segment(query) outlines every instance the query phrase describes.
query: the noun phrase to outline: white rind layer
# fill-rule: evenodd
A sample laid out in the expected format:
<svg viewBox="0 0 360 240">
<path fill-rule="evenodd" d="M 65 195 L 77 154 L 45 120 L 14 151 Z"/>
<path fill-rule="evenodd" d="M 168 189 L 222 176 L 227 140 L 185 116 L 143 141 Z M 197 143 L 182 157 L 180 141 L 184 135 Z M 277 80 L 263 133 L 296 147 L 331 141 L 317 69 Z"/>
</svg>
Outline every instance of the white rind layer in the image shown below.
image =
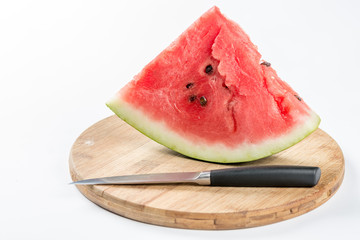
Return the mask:
<svg viewBox="0 0 360 240">
<path fill-rule="evenodd" d="M 164 123 L 151 119 L 141 111 L 137 109 L 130 104 L 122 100 L 118 94 L 111 98 L 106 104 L 114 113 L 126 122 L 145 135 L 157 142 L 171 149 L 190 157 L 206 161 L 226 163 L 244 162 L 259 159 L 281 151 L 295 144 L 303 139 L 319 127 L 320 119 L 317 114 L 311 111 L 302 124 L 295 126 L 293 130 L 284 135 L 266 140 L 260 143 L 252 144 L 241 144 L 237 147 L 230 148 L 222 144 L 203 144 L 191 141 L 183 137 L 172 130 Z"/>
</svg>

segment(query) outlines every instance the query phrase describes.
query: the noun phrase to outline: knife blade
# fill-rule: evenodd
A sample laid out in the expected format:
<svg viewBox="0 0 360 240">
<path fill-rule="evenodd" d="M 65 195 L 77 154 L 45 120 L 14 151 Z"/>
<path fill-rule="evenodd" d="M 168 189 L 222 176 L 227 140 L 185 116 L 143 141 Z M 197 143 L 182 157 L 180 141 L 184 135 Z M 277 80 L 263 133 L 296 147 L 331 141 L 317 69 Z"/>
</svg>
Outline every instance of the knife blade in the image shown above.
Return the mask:
<svg viewBox="0 0 360 240">
<path fill-rule="evenodd" d="M 321 171 L 319 167 L 305 166 L 274 165 L 270 166 L 253 166 L 229 168 L 197 172 L 183 172 L 163 173 L 128 175 L 108 177 L 88 179 L 73 182 L 70 184 L 83 185 L 110 184 L 119 184 L 123 185 L 136 184 L 164 184 L 187 183 L 191 183 L 201 185 L 217 186 L 240 187 L 314 187 L 318 182 L 321 175 Z"/>
</svg>

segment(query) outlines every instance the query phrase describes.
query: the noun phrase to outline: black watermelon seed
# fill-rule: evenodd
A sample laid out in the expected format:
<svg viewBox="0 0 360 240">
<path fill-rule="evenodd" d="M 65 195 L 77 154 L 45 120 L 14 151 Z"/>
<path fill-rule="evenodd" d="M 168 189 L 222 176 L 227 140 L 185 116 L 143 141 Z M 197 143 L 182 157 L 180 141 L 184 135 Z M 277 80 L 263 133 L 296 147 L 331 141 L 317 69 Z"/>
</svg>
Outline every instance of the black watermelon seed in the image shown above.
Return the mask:
<svg viewBox="0 0 360 240">
<path fill-rule="evenodd" d="M 271 65 L 272 64 L 266 61 L 263 61 L 259 64 L 264 65 L 267 67 L 270 67 Z"/>
<path fill-rule="evenodd" d="M 205 69 L 205 73 L 209 74 L 212 73 L 213 69 L 212 65 L 207 65 Z"/>
<path fill-rule="evenodd" d="M 202 107 L 206 106 L 207 102 L 206 98 L 203 96 L 201 97 L 200 98 L 200 102 L 201 106 L 204 106 Z"/>
<path fill-rule="evenodd" d="M 186 86 L 187 89 L 191 88 L 194 84 L 192 83 L 188 83 Z"/>
<path fill-rule="evenodd" d="M 293 95 L 300 101 L 302 101 L 302 99 L 297 95 Z"/>
<path fill-rule="evenodd" d="M 189 102 L 194 102 L 196 100 L 196 96 L 195 95 L 191 95 L 189 98 Z"/>
</svg>

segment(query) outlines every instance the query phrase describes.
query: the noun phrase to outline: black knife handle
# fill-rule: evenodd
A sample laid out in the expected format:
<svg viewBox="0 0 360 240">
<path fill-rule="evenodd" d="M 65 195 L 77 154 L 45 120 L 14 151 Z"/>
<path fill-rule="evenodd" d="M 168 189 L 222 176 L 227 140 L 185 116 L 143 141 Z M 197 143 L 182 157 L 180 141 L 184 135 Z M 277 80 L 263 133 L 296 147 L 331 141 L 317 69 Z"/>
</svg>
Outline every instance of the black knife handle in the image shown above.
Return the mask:
<svg viewBox="0 0 360 240">
<path fill-rule="evenodd" d="M 215 186 L 251 187 L 314 187 L 318 182 L 321 175 L 321 171 L 319 167 L 299 166 L 251 166 L 249 167 L 243 167 L 214 170 L 210 171 L 210 185 Z"/>
</svg>

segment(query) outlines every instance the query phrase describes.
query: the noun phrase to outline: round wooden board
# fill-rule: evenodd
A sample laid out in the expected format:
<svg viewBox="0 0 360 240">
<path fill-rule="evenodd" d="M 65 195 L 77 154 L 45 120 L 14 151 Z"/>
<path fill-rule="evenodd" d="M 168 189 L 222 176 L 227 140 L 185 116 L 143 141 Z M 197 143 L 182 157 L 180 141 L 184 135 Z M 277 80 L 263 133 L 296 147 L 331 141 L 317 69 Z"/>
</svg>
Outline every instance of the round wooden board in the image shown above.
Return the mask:
<svg viewBox="0 0 360 240">
<path fill-rule="evenodd" d="M 316 131 L 299 143 L 284 151 L 270 157 L 247 163 L 226 165 L 194 160 L 177 153 L 151 140 L 115 116 L 111 116 L 95 124 L 82 133 L 72 147 L 69 161 L 71 176 L 74 181 L 90 178 L 119 175 L 170 172 L 201 171 L 239 166 L 258 165 L 300 165 L 317 166 L 321 168 L 322 174 L 319 182 L 314 188 L 253 188 L 231 187 L 217 187 L 180 184 L 148 185 L 98 185 L 76 186 L 89 199 L 104 208 L 125 217 L 148 223 L 171 227 L 195 229 L 229 229 L 244 228 L 264 225 L 292 218 L 305 213 L 321 205 L 331 197 L 339 187 L 343 179 L 344 173 L 344 159 L 341 150 L 337 144 L 330 136 L 320 129 Z"/>
</svg>

